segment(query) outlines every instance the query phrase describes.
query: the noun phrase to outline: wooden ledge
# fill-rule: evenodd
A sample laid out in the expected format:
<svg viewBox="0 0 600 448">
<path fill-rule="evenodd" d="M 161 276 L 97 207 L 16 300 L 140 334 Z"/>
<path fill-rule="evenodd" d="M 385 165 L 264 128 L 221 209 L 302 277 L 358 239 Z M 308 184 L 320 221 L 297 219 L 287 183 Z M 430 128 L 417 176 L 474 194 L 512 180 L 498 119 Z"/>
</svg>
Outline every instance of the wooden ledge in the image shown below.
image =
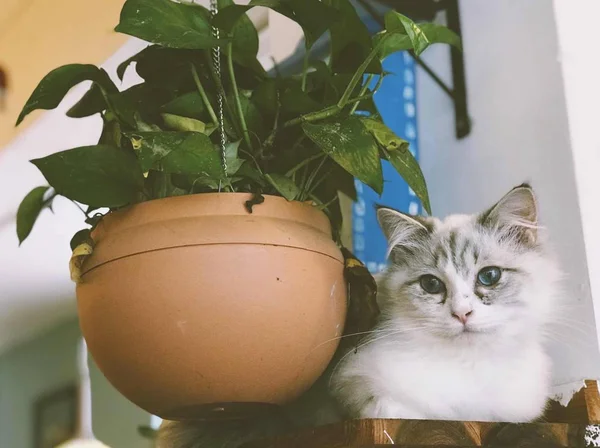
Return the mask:
<svg viewBox="0 0 600 448">
<path fill-rule="evenodd" d="M 552 402 L 542 422 L 524 424 L 407 420 L 353 420 L 306 430 L 270 439 L 245 444 L 242 448 L 368 448 L 393 445 L 409 448 L 445 447 L 454 448 L 485 446 L 500 448 L 526 447 L 531 448 L 567 447 L 572 448 L 594 446 L 600 446 L 600 426 L 593 426 L 600 423 L 600 400 L 596 381 L 586 381 L 587 387 L 576 394 L 566 408 Z M 590 439 L 598 439 L 598 445 L 591 444 Z"/>
<path fill-rule="evenodd" d="M 443 446 L 451 448 L 480 446 L 501 447 L 586 447 L 586 436 L 589 424 L 549 423 L 518 424 L 436 421 L 414 420 L 352 420 L 271 439 L 246 444 L 243 448 L 368 448 L 384 445 L 395 445 L 403 447 L 436 447 Z"/>
</svg>

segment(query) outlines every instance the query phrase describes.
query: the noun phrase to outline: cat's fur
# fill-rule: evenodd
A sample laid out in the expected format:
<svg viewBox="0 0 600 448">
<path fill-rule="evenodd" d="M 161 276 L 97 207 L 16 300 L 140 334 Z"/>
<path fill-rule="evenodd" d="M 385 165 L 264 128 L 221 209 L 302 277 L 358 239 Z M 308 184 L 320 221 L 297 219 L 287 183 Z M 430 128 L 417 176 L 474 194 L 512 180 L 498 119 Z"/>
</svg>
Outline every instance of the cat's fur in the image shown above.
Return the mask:
<svg viewBox="0 0 600 448">
<path fill-rule="evenodd" d="M 246 422 L 192 424 L 165 421 L 159 433 L 158 448 L 233 448 L 248 440 L 280 433 L 295 427 L 328 423 L 340 418 L 327 393 L 328 386 L 347 416 L 355 417 L 509 421 L 520 422 L 535 419 L 543 410 L 548 393 L 550 377 L 550 361 L 543 349 L 543 328 L 552 315 L 560 272 L 553 258 L 548 255 L 537 221 L 537 204 L 531 187 L 524 185 L 514 189 L 492 208 L 479 215 L 449 217 L 442 221 L 434 218 L 411 217 L 387 208 L 377 210 L 380 223 L 389 241 L 390 267 L 380 276 L 378 301 L 382 310 L 381 319 L 374 331 L 360 346 L 329 366 L 331 374 L 324 375 L 308 394 L 285 409 L 288 420 L 264 418 Z M 503 270 L 497 286 L 487 288 L 476 284 L 477 272 L 485 266 L 497 266 Z M 432 273 L 446 284 L 445 294 L 427 294 L 419 284 L 419 276 Z M 470 311 L 465 327 L 453 314 L 465 316 Z"/>
<path fill-rule="evenodd" d="M 536 418 L 543 412 L 549 391 L 551 369 L 550 360 L 543 348 L 544 327 L 552 316 L 558 293 L 557 283 L 561 276 L 554 258 L 548 254 L 537 221 L 538 214 L 535 196 L 527 184 L 514 189 L 492 208 L 480 215 L 450 216 L 443 221 L 433 218 L 410 217 L 386 208 L 378 209 L 378 217 L 390 243 L 390 268 L 381 276 L 379 299 L 382 317 L 375 331 L 358 350 L 347 355 L 332 378 L 332 391 L 348 411 L 355 417 L 527 422 Z M 487 288 L 477 281 L 477 273 L 489 265 L 501 268 L 500 282 Z M 434 275 L 444 282 L 447 290 L 439 294 L 426 293 L 418 279 L 425 274 Z M 465 325 L 457 316 L 467 317 Z"/>
</svg>

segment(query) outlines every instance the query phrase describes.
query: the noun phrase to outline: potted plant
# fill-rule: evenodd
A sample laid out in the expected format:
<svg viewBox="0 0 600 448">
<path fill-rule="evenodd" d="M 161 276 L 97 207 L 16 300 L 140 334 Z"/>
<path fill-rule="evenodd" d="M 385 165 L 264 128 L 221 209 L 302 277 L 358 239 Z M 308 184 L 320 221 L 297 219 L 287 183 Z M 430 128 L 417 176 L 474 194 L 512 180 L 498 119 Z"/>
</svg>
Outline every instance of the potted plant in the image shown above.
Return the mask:
<svg viewBox="0 0 600 448">
<path fill-rule="evenodd" d="M 104 125 L 97 145 L 74 148 L 33 161 L 51 186 L 34 188 L 18 209 L 17 230 L 21 243 L 28 236 L 39 213 L 59 194 L 81 206 L 88 226 L 73 237 L 72 277 L 77 283 L 78 308 L 82 332 L 99 367 L 118 390 L 145 410 L 168 419 L 187 418 L 227 407 L 216 403 L 265 403 L 282 403 L 299 395 L 315 381 L 331 359 L 344 327 L 346 303 L 343 257 L 337 244 L 341 219 L 339 192 L 354 198 L 354 177 L 381 193 L 383 186 L 381 160 L 389 160 L 430 211 L 424 178 L 406 143 L 383 124 L 374 107 L 372 77 L 385 77 L 380 61 L 391 53 L 407 49 L 419 54 L 435 42 L 460 45 L 456 34 L 438 24 L 417 24 L 394 10 L 386 15 L 385 30 L 371 37 L 349 0 L 252 0 L 248 6 L 220 0 L 216 16 L 201 6 L 164 0 L 126 0 L 116 30 L 148 41 L 152 44 L 119 66 L 120 78 L 132 63 L 144 82 L 121 92 L 104 70 L 91 65 L 72 64 L 55 69 L 40 82 L 18 117 L 18 124 L 33 110 L 55 108 L 71 87 L 85 80 L 93 81 L 89 90 L 66 114 L 73 118 L 101 114 Z M 330 63 L 306 60 L 302 74 L 292 76 L 268 75 L 257 60 L 258 36 L 245 11 L 255 6 L 267 6 L 297 22 L 304 30 L 307 53 L 319 37 L 329 31 L 331 42 Z M 357 109 L 371 113 L 367 116 L 354 114 Z"/>
</svg>

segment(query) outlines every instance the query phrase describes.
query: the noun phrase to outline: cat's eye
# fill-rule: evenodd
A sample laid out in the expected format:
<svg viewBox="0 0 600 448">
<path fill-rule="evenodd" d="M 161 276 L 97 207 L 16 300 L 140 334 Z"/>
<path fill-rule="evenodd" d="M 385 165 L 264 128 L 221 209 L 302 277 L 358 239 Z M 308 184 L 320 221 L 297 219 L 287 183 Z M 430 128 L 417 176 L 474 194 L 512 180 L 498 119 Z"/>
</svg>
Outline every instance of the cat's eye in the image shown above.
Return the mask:
<svg viewBox="0 0 600 448">
<path fill-rule="evenodd" d="M 494 266 L 489 266 L 491 267 L 486 267 L 480 270 L 477 276 L 477 279 L 480 284 L 487 287 L 495 285 L 500 280 L 501 276 L 501 269 Z"/>
<path fill-rule="evenodd" d="M 438 278 L 429 274 L 427 274 L 420 277 L 420 284 L 423 289 L 428 293 L 433 294 L 439 294 L 445 291 L 445 286 L 443 282 Z"/>
</svg>

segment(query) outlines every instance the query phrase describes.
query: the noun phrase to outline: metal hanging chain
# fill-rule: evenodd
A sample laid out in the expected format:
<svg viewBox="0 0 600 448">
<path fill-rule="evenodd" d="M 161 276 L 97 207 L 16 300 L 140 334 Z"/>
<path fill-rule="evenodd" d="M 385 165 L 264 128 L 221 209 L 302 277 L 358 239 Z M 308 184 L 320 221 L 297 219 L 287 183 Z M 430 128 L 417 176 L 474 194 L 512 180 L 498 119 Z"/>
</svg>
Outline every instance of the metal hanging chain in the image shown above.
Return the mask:
<svg viewBox="0 0 600 448">
<path fill-rule="evenodd" d="M 225 176 L 227 176 L 228 167 L 226 157 L 226 137 L 224 123 L 224 100 L 221 87 L 219 88 L 217 93 L 218 111 L 218 117 L 220 138 L 221 160 L 222 165 Z M 221 50 L 220 45 L 212 48 L 213 63 L 216 75 L 220 82 L 222 81 L 221 74 Z M 218 4 L 217 0 L 210 0 L 210 11 L 212 19 L 218 12 Z M 212 28 L 212 32 L 215 39 L 220 39 L 220 30 L 214 26 Z"/>
</svg>

